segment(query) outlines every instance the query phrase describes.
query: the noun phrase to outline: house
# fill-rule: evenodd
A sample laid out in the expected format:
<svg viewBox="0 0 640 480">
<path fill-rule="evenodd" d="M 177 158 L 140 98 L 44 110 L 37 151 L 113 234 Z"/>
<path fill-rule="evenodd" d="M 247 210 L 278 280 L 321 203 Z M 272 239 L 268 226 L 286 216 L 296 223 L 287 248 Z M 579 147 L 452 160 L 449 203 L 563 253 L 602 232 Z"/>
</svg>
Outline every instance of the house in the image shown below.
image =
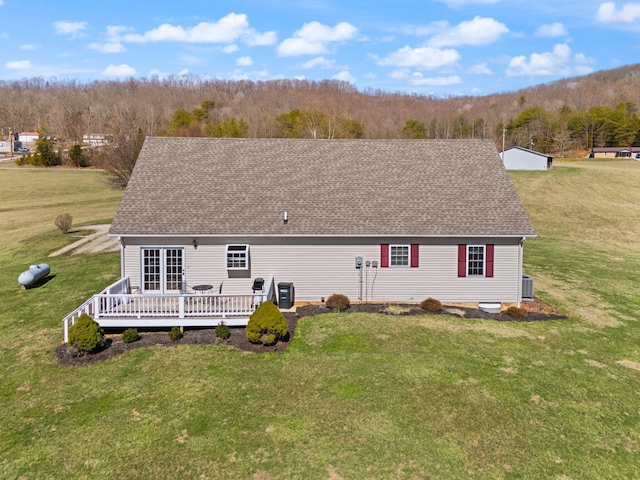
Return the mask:
<svg viewBox="0 0 640 480">
<path fill-rule="evenodd" d="M 32 143 L 36 141 L 39 137 L 39 133 L 37 132 L 20 132 L 18 136 L 18 140 L 23 143 Z"/>
<path fill-rule="evenodd" d="M 593 147 L 589 156 L 591 158 L 640 158 L 640 147 Z"/>
<path fill-rule="evenodd" d="M 501 152 L 500 155 L 507 170 L 548 170 L 552 165 L 553 157 L 522 147 L 515 146 Z"/>
<path fill-rule="evenodd" d="M 227 325 L 245 325 L 254 305 L 268 298 L 280 300 L 283 292 L 291 302 L 321 302 L 334 293 L 346 294 L 353 302 L 419 302 L 430 297 L 449 303 L 501 302 L 518 304 L 523 298 L 523 242 L 536 235 L 494 145 L 490 140 L 399 140 L 227 139 L 147 137 L 109 232 L 121 242 L 121 281 L 87 302 L 64 321 L 71 324 L 80 310 L 97 312 L 102 326 L 216 325 L 222 318 Z M 144 323 L 148 312 L 130 311 L 136 302 L 164 302 L 168 298 L 174 303 L 154 307 L 156 316 Z M 110 303 L 131 314 L 125 320 L 103 307 Z M 162 323 L 166 308 L 181 317 Z M 192 313 L 204 298 L 208 310 Z"/>
<path fill-rule="evenodd" d="M 83 134 L 82 143 L 92 148 L 100 147 L 110 145 L 112 142 L 112 136 L 105 134 L 98 134 L 92 133 L 94 134 Z"/>
</svg>

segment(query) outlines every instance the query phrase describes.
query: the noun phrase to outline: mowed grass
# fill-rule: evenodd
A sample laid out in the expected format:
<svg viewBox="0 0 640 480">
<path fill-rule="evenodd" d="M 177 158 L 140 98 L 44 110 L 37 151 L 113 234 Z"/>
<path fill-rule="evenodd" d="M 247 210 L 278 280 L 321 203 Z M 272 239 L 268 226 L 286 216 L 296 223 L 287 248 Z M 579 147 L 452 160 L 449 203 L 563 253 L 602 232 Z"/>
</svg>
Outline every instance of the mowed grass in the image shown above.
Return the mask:
<svg viewBox="0 0 640 480">
<path fill-rule="evenodd" d="M 634 161 L 558 164 L 549 172 L 515 172 L 512 176 L 540 237 L 525 241 L 525 271 L 534 277 L 537 293 L 569 314 L 569 320 L 531 323 L 504 323 L 428 315 L 413 317 L 360 314 L 328 314 L 300 321 L 293 344 L 282 354 L 248 355 L 223 346 L 190 346 L 138 349 L 110 361 L 79 368 L 59 367 L 53 351 L 61 342 L 61 317 L 119 276 L 119 254 L 93 254 L 47 258 L 48 254 L 72 240 L 58 232 L 52 223 L 62 204 L 86 223 L 100 223 L 115 212 L 119 193 L 108 188 L 98 172 L 83 172 L 83 178 L 70 171 L 43 172 L 37 194 L 13 209 L 16 217 L 37 209 L 41 215 L 9 234 L 10 217 L 1 217 L 0 282 L 0 478 L 57 478 L 332 479 L 443 478 L 611 479 L 640 477 L 640 332 L 638 321 L 638 218 L 640 165 Z M 56 278 L 38 289 L 20 290 L 16 276 L 32 262 L 48 261 Z M 48 186 L 79 178 L 91 185 L 89 196 L 60 195 L 59 204 L 48 206 Z M 19 204 L 6 196 L 4 171 L 0 171 L 1 206 Z M 91 194 L 102 199 L 92 217 Z M 28 185 L 28 180 L 12 177 L 11 182 Z"/>
</svg>

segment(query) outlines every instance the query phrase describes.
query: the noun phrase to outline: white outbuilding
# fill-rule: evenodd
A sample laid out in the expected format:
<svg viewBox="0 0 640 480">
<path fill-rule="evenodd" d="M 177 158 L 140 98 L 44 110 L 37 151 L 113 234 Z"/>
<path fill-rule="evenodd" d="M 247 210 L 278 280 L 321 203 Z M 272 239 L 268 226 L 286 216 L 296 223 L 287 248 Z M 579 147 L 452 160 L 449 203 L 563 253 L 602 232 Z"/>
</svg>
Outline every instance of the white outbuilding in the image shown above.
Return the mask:
<svg viewBox="0 0 640 480">
<path fill-rule="evenodd" d="M 504 165 L 507 170 L 540 170 L 547 171 L 552 165 L 553 157 L 525 148 L 517 146 L 507 149 L 500 153 Z"/>
<path fill-rule="evenodd" d="M 39 137 L 39 133 L 37 132 L 21 132 L 20 131 L 18 140 L 23 143 L 31 143 L 36 141 Z"/>
</svg>

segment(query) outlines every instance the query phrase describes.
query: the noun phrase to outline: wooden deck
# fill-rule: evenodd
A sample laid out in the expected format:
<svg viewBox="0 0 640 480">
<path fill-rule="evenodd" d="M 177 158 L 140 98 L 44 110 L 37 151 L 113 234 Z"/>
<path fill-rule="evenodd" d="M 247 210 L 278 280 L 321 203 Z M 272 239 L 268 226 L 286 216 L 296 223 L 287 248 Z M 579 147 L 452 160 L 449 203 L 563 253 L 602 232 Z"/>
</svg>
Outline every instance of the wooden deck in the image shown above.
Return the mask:
<svg viewBox="0 0 640 480">
<path fill-rule="evenodd" d="M 210 294 L 190 293 L 167 295 L 133 294 L 127 277 L 108 287 L 101 293 L 94 295 L 83 304 L 63 319 L 64 343 L 68 343 L 68 330 L 83 313 L 89 314 L 102 328 L 112 328 L 157 327 L 170 329 L 175 326 L 182 327 L 212 327 L 223 323 L 229 326 L 246 326 L 250 316 L 258 305 L 266 300 L 275 298 L 275 290 L 272 281 L 268 283 L 266 292 L 247 294 Z"/>
</svg>

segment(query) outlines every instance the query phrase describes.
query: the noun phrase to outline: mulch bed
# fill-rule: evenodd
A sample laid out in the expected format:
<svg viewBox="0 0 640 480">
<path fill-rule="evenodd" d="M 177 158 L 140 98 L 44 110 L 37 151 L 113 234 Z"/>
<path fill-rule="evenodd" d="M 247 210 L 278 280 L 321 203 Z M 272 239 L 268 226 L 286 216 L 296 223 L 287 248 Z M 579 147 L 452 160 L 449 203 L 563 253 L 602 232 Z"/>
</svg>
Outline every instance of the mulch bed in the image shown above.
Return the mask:
<svg viewBox="0 0 640 480">
<path fill-rule="evenodd" d="M 230 327 L 231 337 L 225 340 L 217 338 L 213 328 L 195 328 L 185 329 L 183 338 L 177 341 L 171 340 L 166 331 L 148 331 L 140 332 L 140 340 L 127 344 L 122 342 L 121 334 L 108 331 L 106 344 L 101 350 L 91 354 L 80 356 L 72 356 L 67 351 L 67 346 L 63 344 L 57 347 L 55 352 L 60 364 L 68 366 L 81 366 L 105 360 L 137 348 L 153 346 L 174 347 L 178 345 L 213 344 L 228 345 L 249 353 L 283 352 L 293 339 L 298 321 L 302 318 L 331 312 L 325 305 L 313 304 L 296 307 L 296 312 L 282 312 L 286 319 L 290 336 L 286 342 L 280 342 L 272 346 L 255 345 L 247 340 L 244 327 Z M 456 316 L 463 318 L 490 319 L 505 322 L 524 322 L 566 319 L 566 315 L 560 313 L 553 307 L 536 298 L 530 302 L 523 302 L 522 307 L 528 311 L 526 318 L 516 319 L 504 312 L 498 313 L 488 313 L 476 308 L 452 307 L 434 314 Z M 411 315 L 423 315 L 427 313 L 416 304 L 353 304 L 348 311 L 352 312 L 381 313 L 400 316 Z"/>
</svg>

